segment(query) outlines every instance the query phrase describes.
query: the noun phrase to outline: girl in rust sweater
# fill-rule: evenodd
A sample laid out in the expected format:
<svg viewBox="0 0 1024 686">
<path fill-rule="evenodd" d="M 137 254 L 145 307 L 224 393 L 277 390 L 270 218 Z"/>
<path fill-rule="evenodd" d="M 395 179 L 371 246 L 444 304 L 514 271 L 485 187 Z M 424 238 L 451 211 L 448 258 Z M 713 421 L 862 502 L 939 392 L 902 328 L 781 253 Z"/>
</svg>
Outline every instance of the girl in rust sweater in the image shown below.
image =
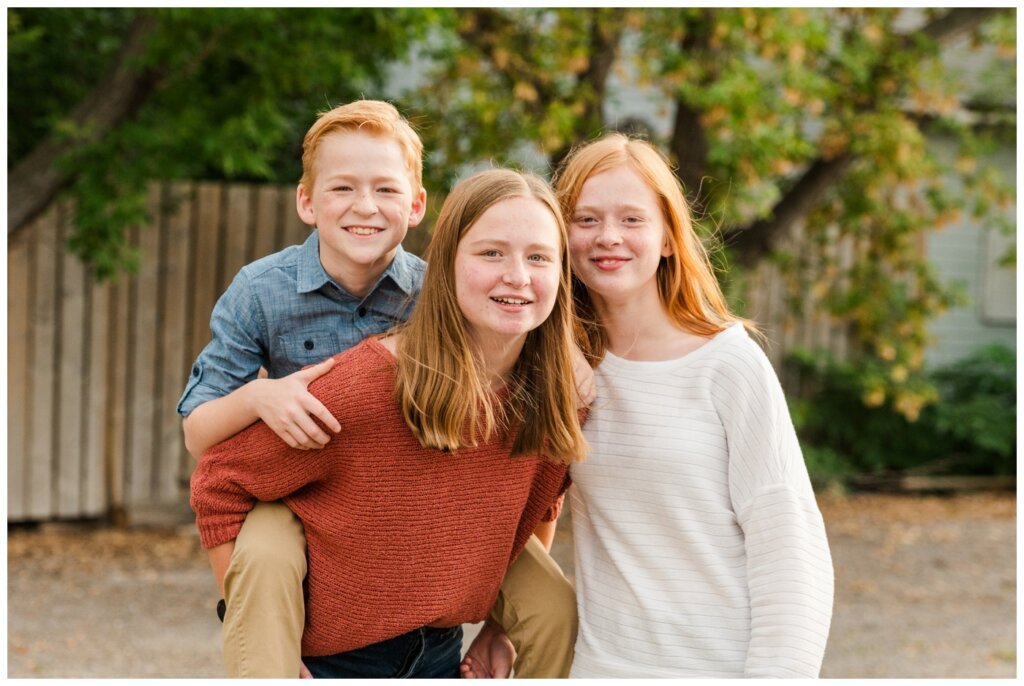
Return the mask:
<svg viewBox="0 0 1024 686">
<path fill-rule="evenodd" d="M 566 229 L 552 190 L 540 178 L 507 170 L 490 170 L 458 183 L 443 205 L 427 255 L 429 266 L 419 301 L 408 323 L 382 338 L 372 338 L 338 356 L 336 366 L 308 387 L 344 427 L 340 435 L 318 452 L 288 448 L 262 421 L 206 452 L 192 477 L 192 504 L 203 544 L 207 549 L 234 539 L 255 501 L 282 499 L 303 522 L 308 545 L 307 614 L 303 643 L 304 662 L 315 677 L 458 677 L 462 623 L 483 621 L 494 601 L 505 571 L 540 523 L 553 520 L 568 482 L 567 465 L 585 456 L 572 369 L 572 311 Z"/>
</svg>

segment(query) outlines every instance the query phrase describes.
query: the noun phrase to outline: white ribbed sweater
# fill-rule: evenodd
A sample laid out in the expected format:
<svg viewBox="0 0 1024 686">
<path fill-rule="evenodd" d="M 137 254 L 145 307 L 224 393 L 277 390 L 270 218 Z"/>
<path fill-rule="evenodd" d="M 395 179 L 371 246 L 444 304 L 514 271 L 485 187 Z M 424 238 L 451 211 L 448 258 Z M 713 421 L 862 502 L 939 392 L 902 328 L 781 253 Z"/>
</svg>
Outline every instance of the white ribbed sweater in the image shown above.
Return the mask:
<svg viewBox="0 0 1024 686">
<path fill-rule="evenodd" d="M 609 354 L 596 371 L 598 396 L 584 430 L 593 452 L 585 462 L 572 465 L 571 508 L 576 553 L 576 581 L 580 625 L 571 677 L 816 677 L 819 673 L 831 617 L 834 575 L 825 531 L 779 382 L 765 354 L 737 323 L 692 353 L 676 360 L 653 362 L 628 361 Z"/>
</svg>

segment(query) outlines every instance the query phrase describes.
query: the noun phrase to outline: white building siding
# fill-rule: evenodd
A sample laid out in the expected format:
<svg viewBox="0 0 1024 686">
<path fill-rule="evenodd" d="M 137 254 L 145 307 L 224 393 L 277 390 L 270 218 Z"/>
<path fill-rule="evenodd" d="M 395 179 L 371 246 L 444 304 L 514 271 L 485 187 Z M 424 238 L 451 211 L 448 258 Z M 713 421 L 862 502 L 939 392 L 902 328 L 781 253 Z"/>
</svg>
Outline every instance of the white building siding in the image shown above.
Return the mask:
<svg viewBox="0 0 1024 686">
<path fill-rule="evenodd" d="M 1006 236 L 965 216 L 960 222 L 928 233 L 926 247 L 928 259 L 932 261 L 945 283 L 958 282 L 962 284 L 969 300 L 965 305 L 954 308 L 933 320 L 929 328 L 935 343 L 926 351 L 926 361 L 931 366 L 941 366 L 962 358 L 988 344 L 999 343 L 1016 350 L 1016 268 L 998 265 L 999 259 L 1014 241 L 1013 237 Z M 1015 160 L 1010 151 L 993 159 L 1013 183 L 1016 183 Z"/>
</svg>

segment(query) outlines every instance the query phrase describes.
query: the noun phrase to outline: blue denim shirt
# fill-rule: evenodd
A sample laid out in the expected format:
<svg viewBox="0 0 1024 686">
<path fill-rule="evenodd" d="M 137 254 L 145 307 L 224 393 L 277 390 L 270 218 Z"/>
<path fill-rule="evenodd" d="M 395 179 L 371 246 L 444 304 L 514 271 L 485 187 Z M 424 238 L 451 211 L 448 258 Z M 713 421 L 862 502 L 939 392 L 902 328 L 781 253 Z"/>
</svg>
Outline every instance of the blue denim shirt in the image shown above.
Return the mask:
<svg viewBox="0 0 1024 686">
<path fill-rule="evenodd" d="M 185 417 L 201 403 L 224 396 L 256 377 L 261 366 L 266 368 L 271 378 L 280 378 L 354 346 L 368 336 L 379 333 L 408 318 L 421 287 L 427 263 L 399 246 L 394 259 L 365 298 L 358 299 L 336 283 L 325 271 L 319 259 L 318 232 L 314 230 L 302 245 L 291 246 L 243 267 L 217 302 L 211 316 L 212 339 L 196 359 L 176 410 Z"/>
</svg>

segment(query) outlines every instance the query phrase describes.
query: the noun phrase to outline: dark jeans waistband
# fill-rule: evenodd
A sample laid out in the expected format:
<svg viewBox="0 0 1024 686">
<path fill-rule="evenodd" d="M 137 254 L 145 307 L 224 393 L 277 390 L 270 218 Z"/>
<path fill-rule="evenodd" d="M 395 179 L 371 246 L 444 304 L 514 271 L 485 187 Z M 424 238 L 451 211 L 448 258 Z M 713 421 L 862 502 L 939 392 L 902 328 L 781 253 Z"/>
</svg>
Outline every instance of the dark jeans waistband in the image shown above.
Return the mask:
<svg viewBox="0 0 1024 686">
<path fill-rule="evenodd" d="M 328 656 L 304 657 L 303 661 L 315 678 L 459 678 L 459 664 L 461 659 L 462 637 L 462 626 L 445 628 L 422 627 L 392 638 L 360 648 Z"/>
</svg>

